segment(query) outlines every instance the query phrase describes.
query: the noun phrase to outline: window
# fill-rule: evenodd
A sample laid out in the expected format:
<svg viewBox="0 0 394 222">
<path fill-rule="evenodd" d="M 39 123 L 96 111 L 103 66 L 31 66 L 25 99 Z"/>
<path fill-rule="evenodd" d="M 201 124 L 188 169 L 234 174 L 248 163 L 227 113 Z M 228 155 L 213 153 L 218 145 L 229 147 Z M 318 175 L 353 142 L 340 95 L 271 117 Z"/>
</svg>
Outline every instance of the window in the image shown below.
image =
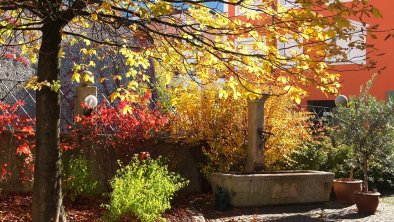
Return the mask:
<svg viewBox="0 0 394 222">
<path fill-rule="evenodd" d="M 349 35 L 347 39 L 342 39 L 338 38 L 334 39 L 337 46 L 341 47 L 343 52 L 347 55 L 345 59 L 342 55 L 337 55 L 326 59 L 327 62 L 331 62 L 335 64 L 366 64 L 366 27 L 362 23 L 354 21 L 350 21 L 354 29 L 349 30 L 348 36 Z"/>
<path fill-rule="evenodd" d="M 241 47 L 245 47 L 249 53 L 261 54 L 265 54 L 262 52 L 256 51 L 253 49 L 253 45 L 256 41 L 256 39 L 252 37 L 248 37 L 250 38 L 246 38 L 239 40 L 235 40 L 235 47 L 238 51 Z M 263 37 L 262 41 L 265 45 L 265 37 Z"/>
<path fill-rule="evenodd" d="M 353 0 L 339 0 L 339 2 L 353 2 Z M 329 0 L 328 4 L 334 3 L 336 1 L 334 0 Z"/>
<path fill-rule="evenodd" d="M 307 103 L 308 111 L 315 114 L 316 116 L 316 118 L 321 118 L 327 116 L 329 116 L 329 114 L 335 107 L 335 101 L 333 100 L 308 100 Z"/>
<path fill-rule="evenodd" d="M 183 58 L 184 56 L 184 61 L 190 64 L 195 64 L 197 62 L 198 52 L 194 51 L 192 51 L 186 50 L 188 51 L 184 51 Z"/>
<path fill-rule="evenodd" d="M 229 5 L 227 4 L 223 4 L 223 12 L 227 14 L 228 16 Z"/>
<path fill-rule="evenodd" d="M 302 38 L 300 38 L 297 40 L 295 40 L 293 36 L 289 34 L 285 36 L 288 40 L 288 42 L 277 41 L 279 42 L 277 44 L 279 55 L 287 58 L 288 59 L 292 59 L 299 55 L 303 53 L 303 47 L 298 44 L 302 43 Z M 287 65 L 294 65 L 294 62 L 288 60 Z"/>
<path fill-rule="evenodd" d="M 235 40 L 234 46 L 237 51 L 243 49 L 247 51 L 243 53 L 254 54 L 264 55 L 266 54 L 264 50 L 263 52 L 263 48 L 261 48 L 261 51 L 256 49 L 257 48 L 253 48 L 253 46 L 256 42 L 256 39 L 252 37 L 248 37 L 250 38 L 239 39 Z M 244 66 L 245 65 L 240 62 L 236 62 L 235 69 L 237 69 L 238 71 L 239 68 Z M 259 59 L 261 58 L 253 57 L 255 62 L 258 62 L 259 66 L 262 66 L 262 60 Z M 265 44 L 266 44 L 266 40 L 264 36 L 263 36 L 260 43 Z"/>
<path fill-rule="evenodd" d="M 297 1 L 296 0 L 279 0 L 278 2 L 282 7 L 289 8 L 296 8 L 301 6 L 297 3 Z"/>
<path fill-rule="evenodd" d="M 235 41 L 235 45 L 236 49 L 238 49 L 243 46 L 246 47 L 249 52 L 253 52 L 252 46 L 255 41 L 255 39 L 251 37 L 250 38 L 246 38 L 241 40 L 237 40 Z"/>
<path fill-rule="evenodd" d="M 247 15 L 246 14 L 246 12 L 249 10 L 258 9 L 258 6 L 262 4 L 262 0 L 252 0 L 251 2 L 247 3 L 247 1 L 244 5 L 246 6 L 246 8 L 242 6 L 238 5 L 235 6 L 235 16 Z"/>
</svg>

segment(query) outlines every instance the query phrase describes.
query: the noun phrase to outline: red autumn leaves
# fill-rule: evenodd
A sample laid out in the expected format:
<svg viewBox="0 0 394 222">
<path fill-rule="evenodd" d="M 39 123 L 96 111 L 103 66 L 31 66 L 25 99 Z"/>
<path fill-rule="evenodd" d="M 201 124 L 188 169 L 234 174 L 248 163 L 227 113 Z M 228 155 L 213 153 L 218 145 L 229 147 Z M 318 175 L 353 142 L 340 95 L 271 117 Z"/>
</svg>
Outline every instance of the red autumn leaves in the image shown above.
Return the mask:
<svg viewBox="0 0 394 222">
<path fill-rule="evenodd" d="M 140 97 L 134 102 L 119 101 L 115 107 L 105 102 L 99 105 L 95 111 L 89 116 L 78 116 L 75 121 L 79 127 L 70 127 L 67 138 L 63 137 L 61 141 L 61 149 L 64 151 L 77 148 L 82 148 L 81 141 L 101 145 L 105 145 L 113 148 L 119 155 L 128 154 L 145 141 L 155 135 L 167 124 L 168 120 L 167 116 L 163 114 L 159 106 L 153 109 L 149 107 L 150 103 L 150 93 Z M 17 111 L 24 105 L 21 101 L 11 105 L 4 103 L 0 103 L 0 134 L 7 132 L 11 132 L 12 140 L 16 142 L 17 146 L 15 154 L 24 158 L 24 164 L 29 170 L 33 171 L 33 164 L 34 156 L 32 151 L 35 145 L 34 139 L 35 133 L 35 119 L 30 119 L 27 115 L 21 114 Z M 9 163 L 0 162 L 0 181 L 10 175 L 9 168 Z M 131 112 L 123 113 L 122 109 L 127 106 L 131 107 Z M 0 141 L 7 144 L 6 137 L 1 136 Z M 21 170 L 22 175 L 28 175 Z"/>
</svg>

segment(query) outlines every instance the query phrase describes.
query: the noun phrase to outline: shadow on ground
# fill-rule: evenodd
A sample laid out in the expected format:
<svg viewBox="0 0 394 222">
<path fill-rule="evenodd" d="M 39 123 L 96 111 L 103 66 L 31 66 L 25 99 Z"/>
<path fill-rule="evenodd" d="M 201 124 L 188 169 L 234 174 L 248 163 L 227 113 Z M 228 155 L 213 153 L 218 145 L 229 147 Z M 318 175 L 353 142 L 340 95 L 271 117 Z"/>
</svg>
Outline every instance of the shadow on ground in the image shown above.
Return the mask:
<svg viewBox="0 0 394 222">
<path fill-rule="evenodd" d="M 358 214 L 355 208 L 350 205 L 346 205 L 333 202 L 310 204 L 277 205 L 252 208 L 238 208 L 230 207 L 225 211 L 222 212 L 214 210 L 214 200 L 212 195 L 205 195 L 195 198 L 193 201 L 193 206 L 205 219 L 210 220 L 222 219 L 232 221 L 230 218 L 237 218 L 237 221 L 262 221 L 260 220 L 277 222 L 290 221 L 305 221 L 309 222 L 322 221 L 336 221 L 342 219 L 361 219 L 370 215 L 364 215 Z"/>
</svg>

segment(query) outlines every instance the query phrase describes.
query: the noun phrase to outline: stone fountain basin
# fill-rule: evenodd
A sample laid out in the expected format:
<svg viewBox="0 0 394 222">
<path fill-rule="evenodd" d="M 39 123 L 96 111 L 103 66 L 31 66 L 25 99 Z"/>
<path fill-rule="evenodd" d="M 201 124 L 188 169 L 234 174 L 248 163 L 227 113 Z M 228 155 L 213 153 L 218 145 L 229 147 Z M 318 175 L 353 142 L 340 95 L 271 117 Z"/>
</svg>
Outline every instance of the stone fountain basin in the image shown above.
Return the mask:
<svg viewBox="0 0 394 222">
<path fill-rule="evenodd" d="M 334 173 L 318 171 L 277 171 L 273 172 L 245 173 L 212 173 L 210 178 L 214 194 L 219 186 L 227 193 L 231 205 L 235 207 L 242 207 L 259 206 L 281 204 L 310 203 L 328 201 L 330 196 L 333 181 L 334 177 Z"/>
</svg>

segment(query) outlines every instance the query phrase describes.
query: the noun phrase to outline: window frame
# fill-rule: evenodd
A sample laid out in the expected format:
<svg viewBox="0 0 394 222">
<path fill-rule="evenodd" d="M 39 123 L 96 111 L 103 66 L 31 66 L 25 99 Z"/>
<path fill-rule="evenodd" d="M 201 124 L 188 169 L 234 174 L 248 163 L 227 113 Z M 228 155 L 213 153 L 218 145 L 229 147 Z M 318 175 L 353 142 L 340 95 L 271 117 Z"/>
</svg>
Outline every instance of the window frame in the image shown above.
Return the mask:
<svg viewBox="0 0 394 222">
<path fill-rule="evenodd" d="M 363 44 L 367 44 L 367 29 L 368 25 L 357 21 L 351 20 L 349 20 L 352 26 L 356 28 L 356 30 L 352 31 L 350 39 L 345 39 L 347 40 L 335 38 L 336 45 L 339 46 L 344 49 L 349 51 L 345 53 L 348 55 L 347 61 L 336 61 L 336 57 L 330 58 L 326 57 L 325 60 L 330 65 L 347 65 L 351 64 L 356 65 L 365 65 L 367 62 L 367 50 L 366 48 L 362 49 L 359 49 L 355 47 L 348 49 L 350 48 L 349 44 L 356 41 L 363 40 Z M 348 56 L 355 52 L 353 51 L 361 51 L 359 52 L 363 55 L 352 56 Z M 342 42 L 342 43 L 346 41 L 346 48 L 341 46 L 337 44 L 338 41 Z M 364 39 L 354 40 L 351 39 L 356 39 L 360 37 L 360 35 L 364 36 Z M 336 55 L 339 56 L 341 55 Z"/>
<path fill-rule="evenodd" d="M 252 47 L 252 46 L 257 40 L 253 37 L 248 37 L 246 38 L 242 38 L 242 40 L 236 39 L 234 41 L 234 45 L 235 49 L 239 49 L 237 48 L 241 45 L 246 45 Z M 259 52 L 252 49 L 250 49 L 250 53 L 258 54 Z M 265 36 L 260 36 L 264 39 L 262 40 L 265 44 L 267 43 L 266 38 Z M 261 54 L 265 55 L 265 53 L 261 52 Z M 250 44 L 245 44 L 245 43 L 249 43 Z"/>
<path fill-rule="evenodd" d="M 339 2 L 343 2 L 344 3 L 349 2 L 353 2 L 353 0 L 339 0 Z M 333 3 L 336 1 L 334 0 L 330 0 L 326 3 L 329 4 Z"/>
<path fill-rule="evenodd" d="M 298 43 L 294 38 L 292 34 L 286 34 L 285 38 L 289 39 L 289 41 L 289 42 L 283 42 L 278 39 L 277 42 L 278 55 L 283 57 L 290 58 L 295 58 L 290 51 L 290 50 L 294 50 L 297 52 L 296 56 L 300 55 L 304 53 L 304 48 L 302 44 L 303 44 L 303 39 L 301 36 L 297 39 L 299 39 Z M 296 63 L 295 61 L 286 61 L 286 62 L 285 66 L 290 67 L 292 67 L 297 64 Z M 286 46 L 291 41 L 295 42 L 295 44 L 294 45 Z M 283 49 L 282 47 L 283 45 Z M 282 52 L 283 50 L 283 54 Z"/>
<path fill-rule="evenodd" d="M 290 9 L 291 8 L 300 8 L 300 4 L 295 1 L 297 0 L 278 0 L 278 5 L 279 3 L 282 7 Z"/>
<path fill-rule="evenodd" d="M 248 37 L 246 38 L 242 38 L 242 40 L 236 39 L 234 41 L 234 49 L 237 50 L 240 45 L 245 45 L 244 42 L 247 42 L 251 44 L 247 44 L 247 47 L 252 47 L 252 46 L 257 40 L 253 37 Z M 249 48 L 248 51 L 252 54 L 257 54 L 261 53 L 261 55 L 267 55 L 263 52 L 254 51 L 252 48 Z M 263 38 L 262 40 L 266 45 L 267 41 L 265 36 L 260 36 Z M 235 66 L 236 71 L 238 68 L 238 66 Z M 260 63 L 259 63 L 260 65 L 262 64 Z"/>
<path fill-rule="evenodd" d="M 243 6 L 239 5 L 235 5 L 234 10 L 234 15 L 237 16 L 245 16 L 247 11 L 250 10 L 257 9 L 256 5 L 262 4 L 262 0 L 254 0 L 253 3 L 254 4 L 255 4 L 254 8 L 253 6 L 252 9 L 246 9 L 244 10 L 246 11 L 241 13 L 241 8 L 245 8 Z"/>
</svg>

